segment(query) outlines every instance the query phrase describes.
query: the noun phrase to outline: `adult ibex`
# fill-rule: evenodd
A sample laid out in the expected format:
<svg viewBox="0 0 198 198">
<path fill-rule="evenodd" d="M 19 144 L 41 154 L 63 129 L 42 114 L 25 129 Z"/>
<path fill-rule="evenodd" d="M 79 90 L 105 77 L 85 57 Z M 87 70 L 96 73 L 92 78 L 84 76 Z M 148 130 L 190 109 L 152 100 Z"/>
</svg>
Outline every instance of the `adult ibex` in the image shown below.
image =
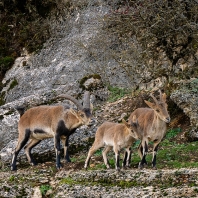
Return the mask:
<svg viewBox="0 0 198 198">
<path fill-rule="evenodd" d="M 68 140 L 70 135 L 75 132 L 76 129 L 82 125 L 87 125 L 90 121 L 91 117 L 90 102 L 90 96 L 89 92 L 85 92 L 84 97 L 84 101 L 83 106 L 74 98 L 66 94 L 59 95 L 57 98 L 63 98 L 67 99 L 71 101 L 78 107 L 79 111 L 72 109 L 67 106 L 60 106 L 62 105 L 54 106 L 40 106 L 31 108 L 25 112 L 23 108 L 16 108 L 19 112 L 21 117 L 18 124 L 18 128 L 19 134 L 17 146 L 14 152 L 11 165 L 11 170 L 16 170 L 16 160 L 19 152 L 25 145 L 25 152 L 28 160 L 30 164 L 34 165 L 36 164 L 32 157 L 31 151 L 33 147 L 34 147 L 44 139 L 49 138 L 54 138 L 54 144 L 56 156 L 56 166 L 58 169 L 61 167 L 60 158 L 60 140 L 62 141 L 64 149 L 64 157 L 66 161 L 71 161 L 69 157 L 68 150 Z"/>
<path fill-rule="evenodd" d="M 139 108 L 132 112 L 129 118 L 129 123 L 130 123 L 134 115 L 137 117 L 138 123 L 141 129 L 141 132 L 137 133 L 138 138 L 136 138 L 141 140 L 141 141 L 138 148 L 138 152 L 141 158 L 141 162 L 139 164 L 139 168 L 143 168 L 144 164 L 147 164 L 146 160 L 146 156 L 148 151 L 148 145 L 149 141 L 153 141 L 153 150 L 152 167 L 155 168 L 156 166 L 156 156 L 159 144 L 162 140 L 165 135 L 166 131 L 166 123 L 170 123 L 170 118 L 169 114 L 167 110 L 166 95 L 164 92 L 162 95 L 161 91 L 159 91 L 160 95 L 160 99 L 159 101 L 151 94 L 149 95 L 153 98 L 154 102 L 154 103 L 148 102 L 150 101 L 145 101 L 145 103 L 151 108 Z"/>
</svg>

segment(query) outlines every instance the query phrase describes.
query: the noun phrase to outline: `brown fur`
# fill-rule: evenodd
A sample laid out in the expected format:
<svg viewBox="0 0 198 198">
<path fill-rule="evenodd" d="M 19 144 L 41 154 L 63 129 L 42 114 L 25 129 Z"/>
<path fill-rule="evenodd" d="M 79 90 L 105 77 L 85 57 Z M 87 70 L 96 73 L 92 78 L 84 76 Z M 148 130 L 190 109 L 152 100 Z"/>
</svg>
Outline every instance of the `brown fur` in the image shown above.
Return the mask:
<svg viewBox="0 0 198 198">
<path fill-rule="evenodd" d="M 56 130 L 58 126 L 58 121 L 62 119 L 64 122 L 67 129 L 69 130 L 80 127 L 81 125 L 85 124 L 85 125 L 89 123 L 90 119 L 90 116 L 88 119 L 83 111 L 76 112 L 72 109 L 66 109 L 65 111 L 63 106 L 38 106 L 40 107 L 36 107 L 32 108 L 25 112 L 25 113 L 20 119 L 18 124 L 19 134 L 23 134 L 23 131 L 28 128 L 31 132 L 31 136 L 32 138 L 41 139 L 46 139 L 47 136 L 49 136 L 49 138 L 53 137 Z M 46 137 L 40 137 L 35 135 L 33 131 L 36 129 L 40 129 L 46 132 Z M 79 116 L 82 114 L 84 117 Z"/>
<path fill-rule="evenodd" d="M 102 147 L 105 147 L 103 151 L 103 156 L 104 162 L 107 168 L 109 168 L 110 167 L 107 159 L 107 153 L 113 148 L 115 155 L 116 161 L 115 166 L 118 171 L 119 169 L 119 157 L 120 151 L 122 148 L 126 148 L 125 159 L 123 163 L 124 167 L 127 163 L 127 166 L 129 166 L 131 153 L 131 146 L 134 142 L 136 140 L 132 137 L 135 136 L 134 131 L 135 130 L 137 130 L 137 126 L 135 122 L 128 124 L 126 122 L 123 124 L 109 122 L 104 122 L 97 130 L 95 136 L 95 140 L 93 144 L 88 153 L 87 159 L 86 159 L 84 168 L 85 167 L 86 169 L 88 165 L 91 157 L 96 151 L 97 150 Z"/>
<path fill-rule="evenodd" d="M 156 103 L 152 103 L 148 101 L 144 102 L 151 108 L 139 108 L 134 111 L 130 116 L 129 119 L 129 124 L 135 114 L 136 118 L 137 116 L 139 127 L 140 125 L 141 131 L 135 135 L 139 138 L 136 138 L 141 140 L 141 142 L 138 149 L 138 152 L 141 158 L 141 161 L 138 168 L 142 168 L 146 163 L 147 165 L 146 159 L 146 155 L 148 151 L 148 144 L 149 140 L 154 142 L 153 150 L 153 154 L 152 165 L 155 169 L 156 161 L 156 154 L 158 146 L 161 141 L 165 135 L 166 131 L 166 123 L 170 122 L 170 117 L 167 110 L 166 95 L 164 92 L 163 96 L 160 91 L 160 98 L 159 102 L 152 94 L 151 96 L 155 102 Z"/>
<path fill-rule="evenodd" d="M 31 151 L 33 147 L 37 145 L 41 140 L 48 138 L 54 138 L 54 143 L 56 154 L 56 165 L 58 169 L 61 166 L 60 161 L 60 140 L 62 141 L 64 149 L 64 156 L 65 160 L 69 162 L 70 160 L 68 153 L 68 140 L 70 135 L 75 132 L 75 129 L 83 125 L 88 125 L 91 119 L 91 111 L 87 104 L 86 108 L 81 107 L 77 100 L 69 96 L 72 101 L 78 103 L 78 106 L 81 108 L 78 112 L 72 109 L 66 108 L 63 106 L 42 106 L 34 107 L 21 114 L 21 116 L 18 124 L 18 128 L 19 134 L 17 146 L 14 153 L 11 166 L 11 170 L 16 170 L 16 162 L 17 156 L 21 149 L 25 146 L 25 150 L 28 160 L 30 164 L 35 165 L 35 163 L 32 157 Z M 87 93 L 86 97 L 89 101 L 89 93 Z M 67 97 L 67 95 L 61 95 L 61 97 Z M 23 112 L 20 107 L 20 112 Z"/>
</svg>

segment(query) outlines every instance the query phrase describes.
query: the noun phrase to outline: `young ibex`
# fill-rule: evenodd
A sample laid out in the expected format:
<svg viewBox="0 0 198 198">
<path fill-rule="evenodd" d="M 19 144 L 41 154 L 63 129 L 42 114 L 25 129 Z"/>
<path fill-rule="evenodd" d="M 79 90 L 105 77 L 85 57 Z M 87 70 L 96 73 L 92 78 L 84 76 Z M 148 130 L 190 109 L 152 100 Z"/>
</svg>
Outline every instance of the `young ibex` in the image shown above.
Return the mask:
<svg viewBox="0 0 198 198">
<path fill-rule="evenodd" d="M 71 161 L 69 157 L 68 150 L 68 140 L 70 135 L 75 132 L 76 128 L 80 127 L 82 125 L 86 125 L 90 122 L 91 118 L 90 101 L 90 96 L 89 92 L 85 92 L 83 106 L 74 98 L 66 94 L 59 95 L 57 98 L 63 98 L 67 99 L 71 101 L 78 107 L 79 111 L 66 107 L 60 105 L 56 106 L 40 106 L 31 108 L 25 112 L 22 108 L 16 108 L 19 112 L 21 116 L 18 124 L 18 128 L 19 134 L 17 146 L 14 152 L 11 165 L 11 170 L 16 170 L 16 161 L 18 154 L 23 147 L 25 148 L 25 152 L 28 160 L 30 164 L 34 165 L 36 164 L 32 157 L 31 151 L 33 147 L 34 147 L 44 139 L 49 138 L 54 138 L 54 144 L 56 156 L 56 166 L 58 169 L 61 167 L 60 158 L 60 141 L 61 139 L 64 149 L 64 159 L 69 162 Z"/>
<path fill-rule="evenodd" d="M 103 156 L 104 162 L 107 168 L 110 168 L 109 163 L 107 158 L 107 154 L 113 147 L 113 149 L 115 153 L 115 164 L 116 170 L 118 170 L 119 172 L 120 167 L 119 165 L 120 151 L 122 148 L 126 148 L 126 150 L 123 162 L 123 167 L 128 166 L 130 165 L 131 155 L 131 147 L 135 140 L 134 137 L 135 137 L 134 130 L 135 132 L 138 128 L 138 123 L 136 122 L 136 118 L 134 115 L 133 122 L 132 120 L 130 124 L 126 123 L 123 119 L 123 124 L 121 123 L 104 122 L 97 130 L 95 136 L 95 140 L 93 144 L 88 153 L 87 159 L 86 159 L 84 168 L 86 169 L 89 164 L 91 156 L 96 152 L 99 148 L 104 147 L 102 154 Z"/>
<path fill-rule="evenodd" d="M 139 156 L 140 154 L 141 161 L 139 164 L 139 169 L 143 168 L 144 164 L 147 164 L 146 160 L 146 156 L 148 151 L 148 143 L 149 141 L 153 141 L 153 150 L 152 167 L 155 168 L 156 166 L 156 156 L 159 144 L 162 140 L 165 135 L 166 131 L 166 123 L 170 123 L 170 117 L 167 110 L 166 95 L 166 93 L 162 94 L 160 90 L 159 89 L 160 96 L 160 100 L 158 101 L 151 93 L 150 95 L 153 99 L 155 103 L 152 103 L 148 101 L 144 102 L 151 108 L 139 108 L 134 111 L 130 116 L 129 119 L 129 123 L 130 123 L 134 115 L 137 117 L 138 123 L 141 129 L 140 133 L 136 134 L 141 141 L 138 150 Z"/>
</svg>

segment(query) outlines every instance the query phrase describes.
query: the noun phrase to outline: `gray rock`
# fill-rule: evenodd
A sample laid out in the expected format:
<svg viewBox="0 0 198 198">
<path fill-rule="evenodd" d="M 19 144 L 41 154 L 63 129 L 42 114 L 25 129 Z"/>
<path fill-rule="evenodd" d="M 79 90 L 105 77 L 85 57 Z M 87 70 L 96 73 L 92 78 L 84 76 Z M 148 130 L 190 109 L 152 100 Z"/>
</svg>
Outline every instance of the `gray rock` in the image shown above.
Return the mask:
<svg viewBox="0 0 198 198">
<path fill-rule="evenodd" d="M 179 85 L 178 89 L 171 94 L 171 98 L 184 112 L 190 119 L 191 127 L 192 127 L 191 131 L 187 134 L 188 139 L 192 141 L 198 140 L 198 107 L 197 109 L 198 103 L 198 79 L 191 79 L 187 81 L 186 81 Z"/>
<path fill-rule="evenodd" d="M 3 81 L 4 87 L 2 91 L 6 104 L 0 107 L 0 149 L 4 148 L 2 158 L 6 156 L 10 156 L 10 149 L 18 135 L 17 128 L 17 124 L 19 117 L 14 108 L 16 105 L 22 105 L 30 107 L 42 104 L 49 104 L 54 97 L 59 94 L 66 93 L 76 96 L 82 95 L 84 91 L 80 86 L 80 82 L 83 78 L 93 74 L 97 74 L 101 76 L 101 80 L 104 86 L 98 86 L 99 82 L 91 78 L 86 81 L 85 86 L 95 86 L 93 92 L 95 104 L 99 104 L 99 101 L 104 101 L 108 98 L 109 92 L 105 85 L 117 86 L 133 90 L 138 87 L 142 89 L 148 89 L 162 87 L 167 83 L 166 77 L 160 77 L 156 79 L 151 79 L 151 70 L 147 67 L 153 66 L 154 60 L 149 60 L 147 65 L 138 62 L 138 54 L 130 54 L 130 61 L 126 59 L 123 63 L 130 66 L 126 68 L 121 66 L 119 61 L 114 58 L 110 49 L 114 48 L 122 53 L 122 46 L 115 46 L 116 38 L 111 34 L 107 35 L 103 30 L 104 24 L 103 20 L 105 15 L 109 14 L 109 10 L 108 1 L 101 2 L 75 10 L 72 16 L 69 16 L 66 21 L 63 16 L 58 19 L 55 16 L 50 19 L 50 26 L 51 38 L 45 43 L 43 47 L 38 53 L 32 54 L 23 53 L 23 57 L 18 57 L 15 62 L 12 68 L 7 72 Z M 189 136 L 197 137 L 197 104 L 198 98 L 197 93 L 197 89 L 193 89 L 189 92 L 179 88 L 176 92 L 171 93 L 171 98 L 190 118 L 191 124 L 193 128 Z M 186 69 L 196 66 L 196 62 L 193 57 L 189 57 L 189 65 L 181 60 L 176 66 L 173 73 L 178 73 L 180 68 Z M 163 50 L 159 57 L 159 65 L 164 69 L 171 66 Z M 136 52 L 141 54 L 142 52 L 136 38 L 132 36 L 131 41 L 136 48 Z M 87 135 L 81 136 L 79 132 L 77 136 L 71 137 L 71 141 L 76 141 L 87 138 Z M 112 117 L 109 113 L 104 119 L 112 120 Z M 11 88 L 11 82 L 17 82 L 13 88 Z M 143 83 L 145 77 L 147 83 Z M 119 119 L 124 116 L 119 115 Z M 178 84 L 183 83 L 179 80 Z M 173 75 L 172 80 L 175 80 Z M 50 142 L 49 147 L 52 147 Z M 98 110 L 98 117 L 100 113 Z"/>
</svg>

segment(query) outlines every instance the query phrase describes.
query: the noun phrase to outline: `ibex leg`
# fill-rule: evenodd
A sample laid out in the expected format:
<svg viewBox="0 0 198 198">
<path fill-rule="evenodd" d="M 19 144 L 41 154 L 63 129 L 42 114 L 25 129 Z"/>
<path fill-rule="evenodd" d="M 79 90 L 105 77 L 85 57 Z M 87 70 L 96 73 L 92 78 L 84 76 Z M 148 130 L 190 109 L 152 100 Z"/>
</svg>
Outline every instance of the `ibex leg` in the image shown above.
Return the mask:
<svg viewBox="0 0 198 198">
<path fill-rule="evenodd" d="M 71 162 L 71 160 L 69 156 L 68 150 L 69 144 L 69 136 L 66 137 L 62 138 L 61 137 L 61 141 L 63 145 L 64 151 L 64 158 L 66 162 Z"/>
<path fill-rule="evenodd" d="M 14 152 L 12 159 L 11 165 L 11 169 L 12 171 L 17 169 L 16 167 L 16 163 L 17 157 L 20 151 L 25 145 L 28 141 L 30 136 L 30 132 L 31 133 L 29 129 L 26 129 L 24 133 L 19 133 L 19 136 L 17 146 Z M 23 135 L 20 135 L 21 134 Z"/>
<path fill-rule="evenodd" d="M 28 144 L 24 147 L 26 155 L 28 160 L 31 165 L 36 165 L 36 163 L 33 158 L 31 152 L 32 148 L 34 147 L 41 142 L 41 140 L 33 139 L 32 138 L 30 142 L 28 142 Z"/>
<path fill-rule="evenodd" d="M 100 148 L 104 146 L 103 144 L 99 144 L 94 142 L 88 153 L 88 155 L 85 162 L 84 168 L 87 169 L 88 164 L 89 166 L 91 156 Z"/>
<path fill-rule="evenodd" d="M 111 168 L 110 167 L 109 162 L 107 158 L 107 154 L 112 148 L 112 146 L 106 146 L 103 151 L 102 153 L 105 165 L 106 165 L 107 169 Z"/>
<path fill-rule="evenodd" d="M 146 141 L 142 141 L 142 143 L 139 147 L 139 151 L 141 152 L 142 156 L 141 162 L 139 164 L 139 168 L 142 169 L 146 163 L 147 166 L 146 157 L 146 156 L 148 152 L 148 142 Z"/>
<path fill-rule="evenodd" d="M 59 170 L 61 168 L 60 155 L 60 151 L 61 147 L 60 142 L 60 135 L 59 134 L 55 134 L 54 141 L 55 148 L 56 158 L 56 166 Z"/>
<path fill-rule="evenodd" d="M 156 168 L 156 157 L 159 144 L 159 142 L 155 143 L 154 142 L 153 150 L 153 154 L 152 163 L 152 167 L 155 168 Z"/>
<path fill-rule="evenodd" d="M 120 150 L 116 147 L 114 147 L 115 157 L 115 167 L 117 171 L 120 171 L 120 163 L 119 165 L 120 159 Z"/>
<path fill-rule="evenodd" d="M 126 148 L 125 152 L 122 166 L 125 167 L 125 166 L 128 167 L 130 166 L 131 158 L 131 147 L 127 148 Z"/>
</svg>

